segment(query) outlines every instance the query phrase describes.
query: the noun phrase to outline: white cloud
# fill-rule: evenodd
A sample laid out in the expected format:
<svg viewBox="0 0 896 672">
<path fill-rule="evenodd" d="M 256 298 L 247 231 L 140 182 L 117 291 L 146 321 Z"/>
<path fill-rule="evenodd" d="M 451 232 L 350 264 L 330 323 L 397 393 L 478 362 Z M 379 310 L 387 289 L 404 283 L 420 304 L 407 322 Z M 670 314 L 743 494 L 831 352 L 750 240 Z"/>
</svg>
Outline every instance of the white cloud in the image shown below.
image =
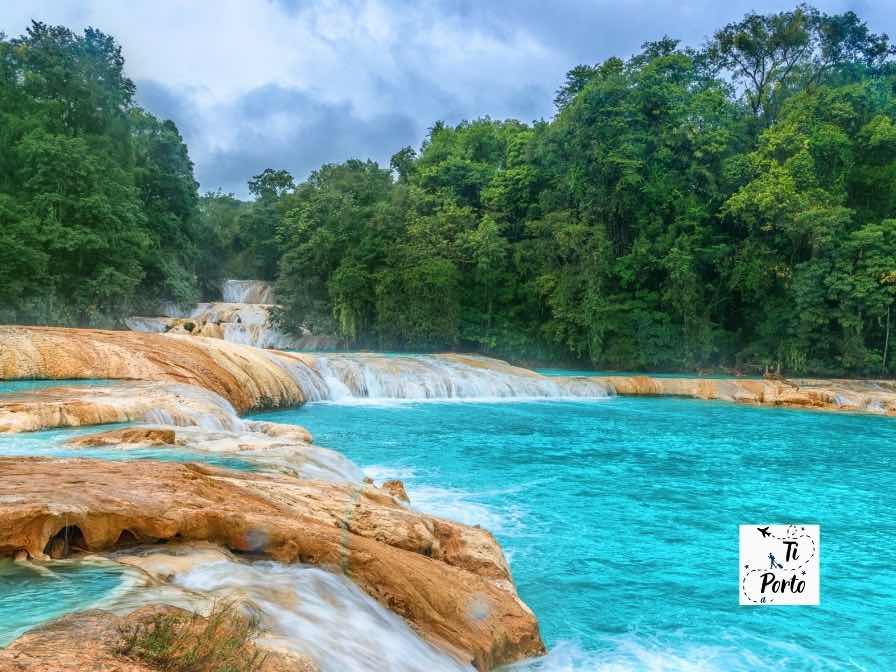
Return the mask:
<svg viewBox="0 0 896 672">
<path fill-rule="evenodd" d="M 123 47 L 129 75 L 141 84 L 140 99 L 155 113 L 172 116 L 185 133 L 203 186 L 240 190 L 266 152 L 302 177 L 310 159 L 334 161 L 367 153 L 382 160 L 404 144 L 419 144 L 426 128 L 439 118 L 452 122 L 485 114 L 498 118 L 513 116 L 527 120 L 551 114 L 551 97 L 567 69 L 579 62 L 596 62 L 612 54 L 629 55 L 644 41 L 669 33 L 695 45 L 726 21 L 734 20 L 754 6 L 761 11 L 785 6 L 777 0 L 750 0 L 674 2 L 568 0 L 561 2 L 462 0 L 292 0 L 248 2 L 244 0 L 34 0 L 0 4 L 0 29 L 13 36 L 23 32 L 31 18 L 79 29 L 91 25 L 113 35 Z M 878 32 L 896 19 L 896 9 L 869 5 L 856 8 Z M 855 4 L 844 0 L 822 0 L 817 3 L 829 11 L 841 11 Z M 246 158 L 245 172 L 238 178 L 240 156 Z M 343 137 L 318 137 L 323 132 L 341 133 Z"/>
</svg>

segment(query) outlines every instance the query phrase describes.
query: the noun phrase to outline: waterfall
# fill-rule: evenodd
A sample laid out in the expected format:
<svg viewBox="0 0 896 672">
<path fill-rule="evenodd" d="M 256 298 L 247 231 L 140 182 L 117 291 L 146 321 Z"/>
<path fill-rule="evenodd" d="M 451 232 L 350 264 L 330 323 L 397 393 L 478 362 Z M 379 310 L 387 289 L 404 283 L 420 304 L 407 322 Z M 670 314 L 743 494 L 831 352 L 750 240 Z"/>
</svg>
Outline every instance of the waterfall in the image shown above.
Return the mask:
<svg viewBox="0 0 896 672">
<path fill-rule="evenodd" d="M 475 672 L 472 668 L 460 663 L 423 640 L 403 619 L 380 604 L 345 577 L 314 566 L 294 564 L 287 565 L 267 560 L 243 563 L 227 551 L 205 544 L 187 544 L 122 550 L 111 555 L 112 559 L 123 562 L 134 575 L 144 577 L 101 606 L 125 613 L 144 605 L 162 602 L 206 613 L 212 604 L 240 602 L 259 617 L 261 632 L 259 643 L 275 649 L 284 649 L 310 656 L 323 672 L 368 672 L 372 670 L 388 670 L 392 672 L 414 672 L 425 669 L 434 672 Z"/>
<path fill-rule="evenodd" d="M 311 365 L 300 357 L 288 357 L 283 354 L 270 353 L 269 357 L 288 374 L 300 389 L 306 401 L 320 401 L 333 399 L 332 389 L 320 370 Z"/>
<path fill-rule="evenodd" d="M 223 333 L 223 339 L 230 342 L 262 348 L 289 349 L 295 347 L 296 339 L 280 331 L 263 324 L 222 323 Z"/>
<path fill-rule="evenodd" d="M 310 655 L 323 672 L 362 672 L 372 670 L 391 670 L 395 672 L 410 672 L 425 669 L 435 672 L 472 672 L 472 668 L 461 664 L 422 640 L 402 619 L 379 604 L 344 577 L 312 566 L 285 565 L 270 561 L 262 561 L 252 564 L 218 561 L 198 567 L 173 579 L 175 584 L 189 590 L 226 599 L 235 595 L 248 599 L 257 609 L 267 633 L 265 639 L 271 645 Z"/>
<path fill-rule="evenodd" d="M 502 361 L 480 356 L 446 354 L 442 355 L 415 355 L 393 356 L 361 353 L 318 356 L 283 364 L 306 394 L 308 401 L 325 400 L 346 403 L 361 400 L 438 400 L 459 399 L 482 400 L 516 398 L 605 398 L 613 394 L 605 385 L 585 378 L 545 377 L 525 369 L 512 366 Z"/>
<path fill-rule="evenodd" d="M 288 350 L 331 350 L 338 344 L 333 336 L 314 334 L 302 327 L 297 334 L 288 334 L 282 331 L 272 322 L 271 315 L 275 308 L 273 290 L 269 283 L 257 280 L 225 280 L 222 286 L 223 301 L 198 303 L 190 310 L 167 301 L 159 306 L 160 316 L 131 316 L 124 320 L 127 327 L 135 332 L 185 334 L 221 339 L 231 342 L 261 348 Z"/>
<path fill-rule="evenodd" d="M 222 286 L 222 293 L 223 301 L 229 303 L 264 304 L 271 304 L 275 303 L 273 295 L 273 291 L 269 283 L 257 280 L 225 280 Z"/>
<path fill-rule="evenodd" d="M 167 384 L 163 390 L 173 395 L 169 398 L 163 398 L 162 403 L 144 413 L 142 421 L 153 424 L 180 426 L 194 426 L 209 431 L 223 430 L 228 431 L 241 431 L 245 425 L 234 408 L 226 399 L 211 391 L 191 385 Z"/>
</svg>

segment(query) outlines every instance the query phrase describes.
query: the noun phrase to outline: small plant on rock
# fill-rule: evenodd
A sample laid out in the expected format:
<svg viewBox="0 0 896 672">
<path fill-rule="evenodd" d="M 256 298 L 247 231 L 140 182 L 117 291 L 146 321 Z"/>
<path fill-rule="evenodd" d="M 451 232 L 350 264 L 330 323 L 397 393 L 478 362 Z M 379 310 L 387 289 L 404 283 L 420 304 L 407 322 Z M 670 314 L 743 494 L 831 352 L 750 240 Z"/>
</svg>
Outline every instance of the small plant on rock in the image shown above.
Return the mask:
<svg viewBox="0 0 896 672">
<path fill-rule="evenodd" d="M 258 622 L 256 618 L 244 615 L 234 603 L 215 604 L 207 617 L 179 612 L 166 612 L 153 615 L 150 619 L 120 627 L 121 640 L 117 651 L 124 656 L 140 660 L 163 672 L 259 672 L 264 662 L 264 656 L 252 643 L 258 631 Z"/>
</svg>

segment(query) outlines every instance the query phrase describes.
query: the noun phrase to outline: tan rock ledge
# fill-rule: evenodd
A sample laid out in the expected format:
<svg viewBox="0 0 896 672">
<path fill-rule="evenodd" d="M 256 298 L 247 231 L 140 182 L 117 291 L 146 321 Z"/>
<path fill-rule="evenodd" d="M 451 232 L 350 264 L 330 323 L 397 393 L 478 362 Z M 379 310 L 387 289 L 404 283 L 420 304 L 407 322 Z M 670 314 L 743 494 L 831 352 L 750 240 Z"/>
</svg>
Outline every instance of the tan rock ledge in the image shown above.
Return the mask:
<svg viewBox="0 0 896 672">
<path fill-rule="evenodd" d="M 0 433 L 34 431 L 59 427 L 71 427 L 140 421 L 149 421 L 175 425 L 195 425 L 208 428 L 235 429 L 242 425 L 232 406 L 223 398 L 211 391 L 191 385 L 130 381 L 103 386 L 78 386 L 76 382 L 55 387 L 25 392 L 0 395 Z"/>
<path fill-rule="evenodd" d="M 253 463 L 256 470 L 283 474 L 305 479 L 360 483 L 364 478 L 362 470 L 340 453 L 312 444 L 310 434 L 304 427 L 259 421 L 241 421 L 239 430 L 210 430 L 197 427 L 154 425 L 142 425 L 75 436 L 65 443 L 70 448 L 90 448 L 99 446 L 124 453 L 130 450 L 149 447 L 205 453 L 219 457 L 230 457 Z"/>
<path fill-rule="evenodd" d="M 0 555 L 11 556 L 23 550 L 33 558 L 63 556 L 73 550 L 102 551 L 132 542 L 179 541 L 209 541 L 239 552 L 264 553 L 278 561 L 311 563 L 343 572 L 363 590 L 409 622 L 426 639 L 482 670 L 544 652 L 535 617 L 515 593 L 506 560 L 489 532 L 410 511 L 385 491 L 363 485 L 297 480 L 287 476 L 238 472 L 202 466 L 142 461 L 129 463 L 74 459 L 0 458 Z"/>
<path fill-rule="evenodd" d="M 618 376 L 594 377 L 590 379 L 608 386 L 620 395 L 647 396 L 676 396 L 769 406 L 871 413 L 885 415 L 896 415 L 896 383 L 889 381 L 833 379 L 829 380 L 795 378 L 782 380 L 681 378 L 654 377 L 646 376 Z"/>
<path fill-rule="evenodd" d="M 0 326 L 0 379 L 116 379 L 169 382 L 196 386 L 213 392 L 227 400 L 240 413 L 253 409 L 294 406 L 307 400 L 295 376 L 290 374 L 290 366 L 306 367 L 301 355 L 264 350 L 214 339 L 155 334 L 88 329 Z M 309 369 L 303 373 L 315 374 Z"/>
</svg>

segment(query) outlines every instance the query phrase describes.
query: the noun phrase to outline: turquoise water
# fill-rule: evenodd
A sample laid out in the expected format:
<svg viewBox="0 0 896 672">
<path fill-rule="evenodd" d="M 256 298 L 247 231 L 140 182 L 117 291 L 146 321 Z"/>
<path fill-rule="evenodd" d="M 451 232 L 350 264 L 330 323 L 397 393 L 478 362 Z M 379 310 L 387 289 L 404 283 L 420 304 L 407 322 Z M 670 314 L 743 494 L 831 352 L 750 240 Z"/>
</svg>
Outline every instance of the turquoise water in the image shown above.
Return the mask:
<svg viewBox="0 0 896 672">
<path fill-rule="evenodd" d="M 104 386 L 112 384 L 114 381 L 98 379 L 87 379 L 83 380 L 0 380 L 0 393 L 24 392 L 49 388 L 71 386 L 75 387 L 88 386 Z"/>
<path fill-rule="evenodd" d="M 758 408 L 695 400 L 618 398 L 599 402 L 466 403 L 347 406 L 324 404 L 264 414 L 264 419 L 302 424 L 310 429 L 319 445 L 339 449 L 378 478 L 403 477 L 415 507 L 469 523 L 480 523 L 494 531 L 509 555 L 520 595 L 535 611 L 552 654 L 532 668 L 548 670 L 896 670 L 896 506 L 896 420 L 877 417 Z M 760 522 L 820 523 L 822 539 L 821 607 L 738 607 L 738 524 Z"/>
<path fill-rule="evenodd" d="M 598 376 L 603 377 L 626 376 L 639 376 L 644 375 L 656 378 L 698 378 L 720 380 L 761 380 L 759 376 L 742 376 L 738 377 L 721 374 L 699 374 L 695 372 L 687 373 L 668 373 L 625 371 L 619 371 L 549 368 L 537 368 L 533 370 L 542 375 L 552 377 L 566 376 L 581 377 L 587 377 Z"/>
<path fill-rule="evenodd" d="M 9 457 L 17 457 L 24 456 L 61 458 L 66 457 L 117 460 L 155 460 L 171 462 L 196 462 L 245 471 L 253 471 L 258 468 L 253 462 L 233 457 L 206 452 L 181 448 L 155 447 L 120 449 L 103 447 L 73 448 L 65 445 L 66 441 L 76 436 L 119 428 L 127 426 L 120 424 L 87 427 L 75 429 L 68 428 L 15 434 L 0 434 L 0 456 Z"/>
<path fill-rule="evenodd" d="M 37 624 L 71 611 L 88 608 L 109 594 L 122 584 L 123 572 L 118 567 L 84 563 L 48 563 L 44 566 L 49 570 L 42 573 L 33 568 L 23 567 L 8 561 L 0 561 L 0 647 L 5 646 L 24 632 Z"/>
</svg>

